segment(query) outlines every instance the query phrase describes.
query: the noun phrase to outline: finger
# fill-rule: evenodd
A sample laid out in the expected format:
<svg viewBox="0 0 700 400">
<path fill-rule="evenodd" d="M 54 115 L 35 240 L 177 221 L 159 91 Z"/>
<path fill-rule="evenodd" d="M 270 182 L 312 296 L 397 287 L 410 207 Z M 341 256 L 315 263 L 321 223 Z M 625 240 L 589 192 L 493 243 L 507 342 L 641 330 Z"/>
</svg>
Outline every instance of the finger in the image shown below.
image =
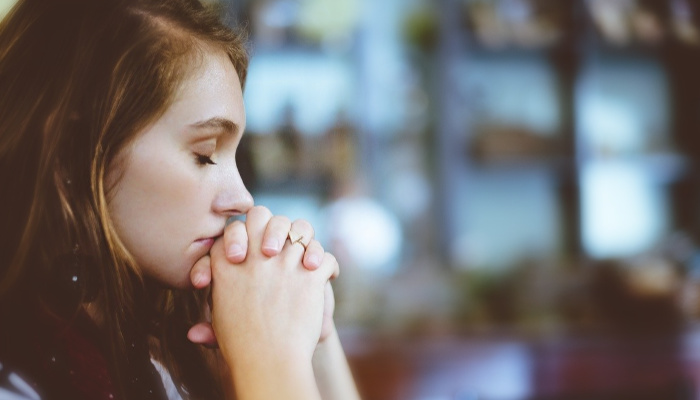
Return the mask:
<svg viewBox="0 0 700 400">
<path fill-rule="evenodd" d="M 248 239 L 248 250 L 250 251 L 259 252 L 262 247 L 262 242 L 264 233 L 269 222 L 273 215 L 267 207 L 259 206 L 255 206 L 249 210 L 246 216 L 246 225 L 245 223 Z"/>
<path fill-rule="evenodd" d="M 248 243 L 248 236 L 244 222 L 237 220 L 226 226 L 224 233 L 224 244 L 226 257 L 230 263 L 240 263 L 244 261 L 247 255 Z"/>
<path fill-rule="evenodd" d="M 193 343 L 203 345 L 210 348 L 218 348 L 218 343 L 214 331 L 210 323 L 203 322 L 195 325 L 190 328 L 187 334 L 187 338 Z"/>
<path fill-rule="evenodd" d="M 322 260 L 321 265 L 319 269 L 320 274 L 327 280 L 331 280 L 337 278 L 340 272 L 339 265 L 334 255 L 330 253 L 326 252 Z"/>
<path fill-rule="evenodd" d="M 332 287 L 330 282 L 326 282 L 324 290 L 324 302 L 323 319 L 320 338 L 319 342 L 321 342 L 328 338 L 333 332 L 335 328 L 333 318 L 334 309 L 335 305 L 335 301 Z"/>
<path fill-rule="evenodd" d="M 303 219 L 299 219 L 292 222 L 289 234 L 290 239 L 287 245 L 289 257 L 291 257 L 300 260 L 310 242 L 314 237 L 315 233 L 313 228 L 309 222 Z"/>
<path fill-rule="evenodd" d="M 318 269 L 321 265 L 321 261 L 325 253 L 324 249 L 320 243 L 316 240 L 312 240 L 307 247 L 303 259 L 303 264 L 305 268 L 311 271 Z"/>
<path fill-rule="evenodd" d="M 210 262 L 211 260 L 209 255 L 206 255 L 198 260 L 191 269 L 190 274 L 191 282 L 195 289 L 200 289 L 204 288 L 210 284 L 211 280 L 211 267 Z"/>
<path fill-rule="evenodd" d="M 212 276 L 215 276 L 217 272 L 217 265 L 221 265 L 223 263 L 219 261 L 227 260 L 225 264 L 229 264 L 227 259 L 225 253 L 225 244 L 223 239 L 219 238 L 214 243 L 212 247 L 209 252 L 210 256 L 210 269 Z"/>
<path fill-rule="evenodd" d="M 262 253 L 269 257 L 272 257 L 278 254 L 282 249 L 282 248 L 291 228 L 291 221 L 286 216 L 273 216 L 267 225 L 262 242 Z"/>
</svg>

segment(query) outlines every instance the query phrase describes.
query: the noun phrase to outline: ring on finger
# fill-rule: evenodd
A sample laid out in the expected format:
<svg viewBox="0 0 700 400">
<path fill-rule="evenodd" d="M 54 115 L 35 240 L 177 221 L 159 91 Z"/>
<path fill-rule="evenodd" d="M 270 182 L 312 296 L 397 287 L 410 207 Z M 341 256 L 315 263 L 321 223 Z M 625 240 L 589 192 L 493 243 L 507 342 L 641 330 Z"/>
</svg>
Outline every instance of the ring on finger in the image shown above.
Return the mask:
<svg viewBox="0 0 700 400">
<path fill-rule="evenodd" d="M 288 238 L 292 244 L 300 244 L 306 251 L 307 245 L 304 241 L 304 236 L 290 229 L 289 233 L 288 234 Z"/>
</svg>

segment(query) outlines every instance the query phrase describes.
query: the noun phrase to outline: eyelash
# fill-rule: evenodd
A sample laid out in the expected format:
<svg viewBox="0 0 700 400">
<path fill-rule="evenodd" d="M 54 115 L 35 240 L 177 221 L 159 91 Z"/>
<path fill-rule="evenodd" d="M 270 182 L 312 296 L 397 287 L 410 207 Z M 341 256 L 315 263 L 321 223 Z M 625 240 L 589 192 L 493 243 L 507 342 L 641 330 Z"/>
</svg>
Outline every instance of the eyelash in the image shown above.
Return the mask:
<svg viewBox="0 0 700 400">
<path fill-rule="evenodd" d="M 195 157 L 196 161 L 200 166 L 209 165 L 216 165 L 216 163 L 208 156 L 207 156 L 200 154 L 196 154 L 195 152 Z"/>
</svg>

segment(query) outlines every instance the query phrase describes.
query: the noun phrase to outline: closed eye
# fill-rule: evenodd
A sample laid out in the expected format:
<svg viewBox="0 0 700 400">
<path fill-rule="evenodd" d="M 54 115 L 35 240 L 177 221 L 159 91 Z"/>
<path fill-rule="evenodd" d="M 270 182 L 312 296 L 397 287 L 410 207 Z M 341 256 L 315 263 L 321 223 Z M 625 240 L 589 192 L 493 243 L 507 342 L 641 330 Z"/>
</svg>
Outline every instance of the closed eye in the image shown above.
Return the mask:
<svg viewBox="0 0 700 400">
<path fill-rule="evenodd" d="M 195 154 L 195 156 L 197 164 L 202 165 L 200 166 L 209 165 L 216 165 L 216 163 L 208 156 L 200 154 Z"/>
</svg>

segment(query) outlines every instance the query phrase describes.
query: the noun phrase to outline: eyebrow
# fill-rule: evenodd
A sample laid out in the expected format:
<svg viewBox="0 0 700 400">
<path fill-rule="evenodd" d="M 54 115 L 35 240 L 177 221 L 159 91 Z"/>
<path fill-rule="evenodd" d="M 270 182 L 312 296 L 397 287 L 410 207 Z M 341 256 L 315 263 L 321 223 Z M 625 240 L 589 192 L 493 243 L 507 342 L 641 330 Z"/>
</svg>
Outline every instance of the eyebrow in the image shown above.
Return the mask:
<svg viewBox="0 0 700 400">
<path fill-rule="evenodd" d="M 205 120 L 197 122 L 190 125 L 192 127 L 196 129 L 214 129 L 223 131 L 226 133 L 233 134 L 237 132 L 239 128 L 237 124 L 228 119 L 220 117 L 216 117 Z"/>
</svg>

